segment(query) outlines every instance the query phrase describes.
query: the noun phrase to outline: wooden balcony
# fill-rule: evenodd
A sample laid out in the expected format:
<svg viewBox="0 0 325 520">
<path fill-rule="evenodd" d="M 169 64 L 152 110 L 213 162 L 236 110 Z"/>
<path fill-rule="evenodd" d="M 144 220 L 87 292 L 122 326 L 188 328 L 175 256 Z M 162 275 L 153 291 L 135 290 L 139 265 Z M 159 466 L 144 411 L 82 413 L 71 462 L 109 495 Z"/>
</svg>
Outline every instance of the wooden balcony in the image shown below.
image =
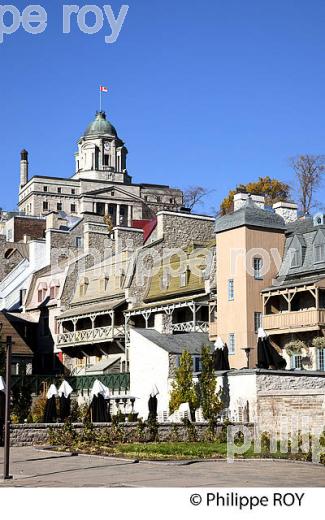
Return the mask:
<svg viewBox="0 0 325 520">
<path fill-rule="evenodd" d="M 285 333 L 307 331 L 320 329 L 321 326 L 325 326 L 325 309 L 306 309 L 292 312 L 284 312 L 276 314 L 263 315 L 263 328 L 271 334 L 280 334 Z"/>
<path fill-rule="evenodd" d="M 171 326 L 171 330 L 174 332 L 202 332 L 207 333 L 209 330 L 209 324 L 208 322 L 200 321 L 189 321 L 187 322 L 173 323 Z"/>
<path fill-rule="evenodd" d="M 57 341 L 56 343 L 59 348 L 66 347 L 77 346 L 107 342 L 112 341 L 116 338 L 122 338 L 125 333 L 125 329 L 124 325 L 112 327 L 112 326 L 97 327 L 90 329 L 80 330 L 78 331 L 61 333 L 57 335 Z"/>
</svg>

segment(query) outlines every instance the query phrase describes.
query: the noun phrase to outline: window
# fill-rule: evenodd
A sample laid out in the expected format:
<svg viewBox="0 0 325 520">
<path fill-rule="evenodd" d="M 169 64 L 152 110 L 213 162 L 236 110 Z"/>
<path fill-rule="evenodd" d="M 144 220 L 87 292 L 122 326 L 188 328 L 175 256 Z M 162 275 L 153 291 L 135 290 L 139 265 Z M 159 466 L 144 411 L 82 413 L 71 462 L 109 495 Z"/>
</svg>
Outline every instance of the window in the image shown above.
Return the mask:
<svg viewBox="0 0 325 520">
<path fill-rule="evenodd" d="M 43 211 L 47 211 L 49 208 L 48 202 L 47 201 L 43 201 Z"/>
<path fill-rule="evenodd" d="M 62 203 L 57 203 L 57 210 L 60 211 L 62 210 Z"/>
<path fill-rule="evenodd" d="M 78 248 L 82 248 L 83 243 L 82 238 L 83 237 L 76 237 L 76 247 Z"/>
<path fill-rule="evenodd" d="M 57 190 L 58 193 L 62 193 L 62 188 L 60 187 L 58 187 Z"/>
<path fill-rule="evenodd" d="M 161 197 L 159 196 L 157 196 L 157 203 L 160 203 L 161 201 Z"/>
<path fill-rule="evenodd" d="M 188 282 L 188 271 L 184 271 L 186 272 L 180 274 L 180 287 L 186 287 L 186 286 Z"/>
<path fill-rule="evenodd" d="M 201 363 L 201 357 L 197 356 L 193 356 L 193 371 L 196 372 L 201 372 L 202 368 Z"/>
<path fill-rule="evenodd" d="M 169 285 L 169 273 L 166 269 L 165 271 L 164 269 L 161 281 L 161 289 L 168 289 Z"/>
<path fill-rule="evenodd" d="M 317 369 L 321 371 L 325 371 L 325 362 L 324 349 L 317 349 Z"/>
<path fill-rule="evenodd" d="M 75 189 L 73 189 L 75 188 L 71 189 L 71 194 L 74 195 L 75 195 Z"/>
<path fill-rule="evenodd" d="M 110 160 L 110 156 L 106 154 L 104 156 L 104 166 L 108 166 L 110 165 L 110 161 L 108 160 Z"/>
<path fill-rule="evenodd" d="M 228 301 L 233 301 L 234 299 L 234 281 L 233 279 L 229 279 L 228 282 Z"/>
<path fill-rule="evenodd" d="M 115 195 L 115 192 L 112 190 L 110 194 L 112 197 Z"/>
<path fill-rule="evenodd" d="M 230 333 L 228 339 L 228 350 L 231 355 L 235 354 L 235 335 L 234 333 Z"/>
<path fill-rule="evenodd" d="M 255 333 L 257 333 L 259 328 L 262 327 L 262 313 L 260 312 L 254 312 L 254 327 Z"/>
<path fill-rule="evenodd" d="M 314 246 L 314 262 L 317 263 L 324 262 L 325 260 L 325 244 L 318 244 Z"/>
<path fill-rule="evenodd" d="M 293 369 L 301 369 L 302 367 L 302 356 L 300 355 L 292 355 L 290 358 L 290 368 Z"/>
<path fill-rule="evenodd" d="M 300 265 L 299 258 L 299 250 L 297 249 L 291 249 L 291 267 L 298 267 Z"/>
<path fill-rule="evenodd" d="M 55 299 L 57 296 L 58 289 L 57 286 L 51 286 L 50 289 L 50 299 Z"/>
<path fill-rule="evenodd" d="M 48 191 L 48 187 L 47 186 L 43 186 L 43 191 L 46 192 Z"/>
<path fill-rule="evenodd" d="M 262 278 L 262 271 L 263 263 L 262 258 L 257 257 L 253 259 L 254 277 L 257 280 L 261 280 Z"/>
<path fill-rule="evenodd" d="M 72 213 L 75 213 L 76 211 L 76 205 L 75 204 L 71 204 L 70 209 Z"/>
<path fill-rule="evenodd" d="M 47 287 L 46 283 L 41 282 L 38 288 L 38 302 L 40 303 L 45 299 L 47 292 Z"/>
</svg>

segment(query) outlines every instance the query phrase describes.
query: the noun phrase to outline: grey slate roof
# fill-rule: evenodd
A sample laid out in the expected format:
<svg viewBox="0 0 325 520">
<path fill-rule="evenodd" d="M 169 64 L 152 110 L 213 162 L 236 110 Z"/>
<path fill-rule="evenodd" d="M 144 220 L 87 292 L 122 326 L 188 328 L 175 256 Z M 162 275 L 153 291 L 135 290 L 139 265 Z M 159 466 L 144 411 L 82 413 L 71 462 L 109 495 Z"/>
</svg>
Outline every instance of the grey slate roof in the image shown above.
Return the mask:
<svg viewBox="0 0 325 520">
<path fill-rule="evenodd" d="M 134 330 L 169 353 L 180 354 L 186 350 L 191 354 L 201 354 L 202 346 L 209 345 L 212 349 L 214 345 L 209 339 L 209 333 L 194 332 L 179 334 L 162 334 L 155 330 L 149 329 L 135 328 Z"/>
<path fill-rule="evenodd" d="M 270 210 L 263 210 L 254 203 L 251 198 L 248 198 L 242 208 L 229 214 L 217 218 L 215 224 L 215 232 L 218 233 L 228 230 L 244 226 L 267 228 L 279 230 L 285 230 L 286 226 L 282 217 Z"/>
<path fill-rule="evenodd" d="M 313 219 L 307 219 L 303 221 L 298 221 L 288 227 L 288 231 L 285 246 L 283 260 L 279 272 L 279 277 L 282 277 L 287 280 L 294 278 L 324 275 L 325 273 L 325 261 L 315 263 L 313 244 L 317 234 L 318 234 L 317 244 L 324 243 L 325 245 L 325 238 L 324 234 L 325 226 L 321 225 L 313 226 Z M 300 259 L 301 261 L 299 266 L 295 267 L 291 267 L 290 249 L 295 248 L 300 245 L 301 246 Z M 318 233 L 320 229 L 322 233 Z"/>
</svg>

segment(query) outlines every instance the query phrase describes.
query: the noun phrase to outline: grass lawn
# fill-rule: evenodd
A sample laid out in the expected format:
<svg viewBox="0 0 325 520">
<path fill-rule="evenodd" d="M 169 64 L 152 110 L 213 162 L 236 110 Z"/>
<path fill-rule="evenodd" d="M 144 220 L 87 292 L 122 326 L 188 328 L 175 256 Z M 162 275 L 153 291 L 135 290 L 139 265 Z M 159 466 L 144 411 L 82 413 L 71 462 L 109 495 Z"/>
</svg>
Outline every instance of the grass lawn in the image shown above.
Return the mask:
<svg viewBox="0 0 325 520">
<path fill-rule="evenodd" d="M 227 444 L 219 442 L 153 442 L 149 443 L 127 443 L 112 445 L 114 446 L 99 445 L 88 443 L 81 443 L 74 449 L 83 453 L 107 455 L 110 456 L 120 456 L 146 460 L 180 460 L 203 459 L 223 459 L 227 457 Z M 267 450 L 263 450 L 262 453 L 255 453 L 252 446 L 247 452 L 242 455 L 236 455 L 235 458 L 272 458 L 298 460 L 306 460 L 305 454 L 295 454 L 293 455 L 279 452 L 275 453 L 271 453 Z M 66 449 L 61 446 L 61 449 Z"/>
</svg>

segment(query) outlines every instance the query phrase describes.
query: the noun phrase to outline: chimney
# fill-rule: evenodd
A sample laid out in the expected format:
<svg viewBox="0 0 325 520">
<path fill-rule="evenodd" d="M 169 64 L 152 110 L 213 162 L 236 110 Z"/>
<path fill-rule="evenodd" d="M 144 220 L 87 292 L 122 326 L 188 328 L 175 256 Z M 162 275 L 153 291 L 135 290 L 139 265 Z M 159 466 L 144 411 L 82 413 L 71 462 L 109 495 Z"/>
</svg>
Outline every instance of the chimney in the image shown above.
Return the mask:
<svg viewBox="0 0 325 520">
<path fill-rule="evenodd" d="M 284 220 L 286 224 L 289 223 L 296 221 L 298 217 L 297 212 L 297 204 L 290 202 L 278 202 L 274 204 L 273 203 L 273 208 L 276 214 L 280 215 Z"/>
<path fill-rule="evenodd" d="M 250 197 L 253 202 L 259 207 L 262 209 L 266 208 L 265 207 L 265 198 L 264 196 L 245 193 L 238 193 L 234 195 L 234 211 L 238 210 L 244 206 L 248 198 Z"/>
<path fill-rule="evenodd" d="M 20 188 L 22 188 L 27 184 L 28 180 L 28 153 L 24 148 L 21 152 L 20 169 Z"/>
</svg>

